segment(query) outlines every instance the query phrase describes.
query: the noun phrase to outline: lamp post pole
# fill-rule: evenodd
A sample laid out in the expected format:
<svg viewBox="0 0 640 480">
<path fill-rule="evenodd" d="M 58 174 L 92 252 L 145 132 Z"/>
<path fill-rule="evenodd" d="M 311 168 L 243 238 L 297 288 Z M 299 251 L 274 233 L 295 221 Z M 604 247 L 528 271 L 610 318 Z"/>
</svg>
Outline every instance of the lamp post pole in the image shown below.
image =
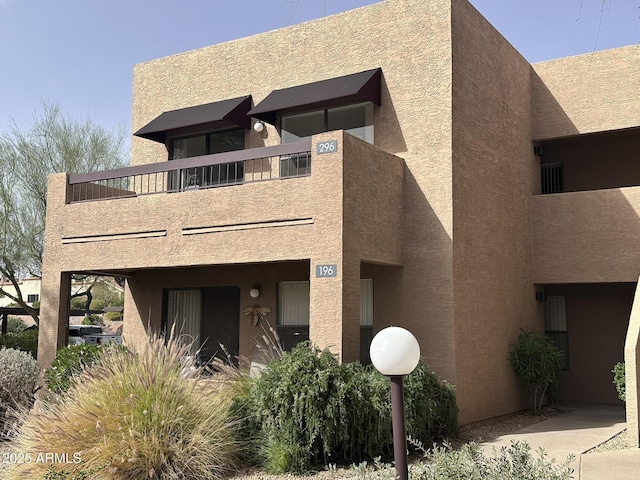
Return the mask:
<svg viewBox="0 0 640 480">
<path fill-rule="evenodd" d="M 405 418 L 403 388 L 403 376 L 391 376 L 391 392 L 392 414 L 393 441 L 394 449 L 394 459 L 397 473 L 400 480 L 408 480 L 408 470 L 406 450 L 406 439 Z"/>
<path fill-rule="evenodd" d="M 403 386 L 403 377 L 411 373 L 419 363 L 420 355 L 420 348 L 416 339 L 408 330 L 398 327 L 387 327 L 376 334 L 370 345 L 370 357 L 375 368 L 383 374 L 390 377 L 391 386 L 392 420 L 394 457 L 397 474 L 400 480 L 408 480 L 408 472 L 405 421 Z"/>
</svg>

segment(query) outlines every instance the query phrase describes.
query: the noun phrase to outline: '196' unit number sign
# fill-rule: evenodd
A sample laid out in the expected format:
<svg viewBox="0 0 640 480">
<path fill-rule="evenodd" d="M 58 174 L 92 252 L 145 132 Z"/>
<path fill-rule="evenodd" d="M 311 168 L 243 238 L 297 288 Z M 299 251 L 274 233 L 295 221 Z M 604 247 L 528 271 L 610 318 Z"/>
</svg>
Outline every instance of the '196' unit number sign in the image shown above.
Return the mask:
<svg viewBox="0 0 640 480">
<path fill-rule="evenodd" d="M 316 277 L 337 277 L 337 264 L 327 264 L 325 265 L 316 265 Z"/>
<path fill-rule="evenodd" d="M 324 154 L 333 153 L 338 150 L 338 140 L 332 140 L 328 141 L 317 143 L 316 154 Z"/>
</svg>

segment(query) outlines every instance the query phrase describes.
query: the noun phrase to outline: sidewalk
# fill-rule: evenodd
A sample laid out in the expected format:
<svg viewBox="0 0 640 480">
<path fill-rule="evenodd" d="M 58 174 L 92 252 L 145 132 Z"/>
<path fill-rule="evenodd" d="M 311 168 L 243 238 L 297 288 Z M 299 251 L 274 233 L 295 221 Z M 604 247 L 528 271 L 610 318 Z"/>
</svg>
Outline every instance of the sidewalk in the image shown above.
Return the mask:
<svg viewBox="0 0 640 480">
<path fill-rule="evenodd" d="M 570 412 L 535 424 L 516 433 L 500 437 L 491 442 L 482 443 L 483 449 L 490 450 L 493 446 L 497 449 L 510 445 L 511 441 L 528 442 L 534 453 L 539 447 L 543 447 L 549 458 L 555 458 L 558 463 L 563 462 L 569 454 L 574 454 L 575 458 L 571 465 L 574 470 L 573 478 L 577 480 L 624 480 L 640 478 L 640 449 L 626 450 L 585 455 L 581 454 L 603 443 L 626 428 L 624 407 L 620 406 L 581 404 L 569 407 Z"/>
</svg>

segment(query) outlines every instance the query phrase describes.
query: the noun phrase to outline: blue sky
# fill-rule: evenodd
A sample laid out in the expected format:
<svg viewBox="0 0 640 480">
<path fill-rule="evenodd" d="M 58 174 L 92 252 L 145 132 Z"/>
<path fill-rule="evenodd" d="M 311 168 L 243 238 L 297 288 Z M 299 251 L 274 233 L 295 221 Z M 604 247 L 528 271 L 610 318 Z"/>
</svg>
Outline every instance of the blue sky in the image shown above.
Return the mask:
<svg viewBox="0 0 640 480">
<path fill-rule="evenodd" d="M 74 117 L 91 116 L 96 122 L 110 129 L 121 126 L 130 134 L 132 68 L 136 63 L 270 30 L 374 3 L 374 0 L 7 0 L 0 0 L 0 56 L 3 65 L 0 75 L 0 132 L 8 131 L 12 118 L 22 130 L 30 126 L 33 112 L 39 110 L 41 99 L 60 104 L 67 115 Z M 530 62 L 540 61 L 626 45 L 640 44 L 640 0 L 482 0 L 470 1 Z"/>
</svg>

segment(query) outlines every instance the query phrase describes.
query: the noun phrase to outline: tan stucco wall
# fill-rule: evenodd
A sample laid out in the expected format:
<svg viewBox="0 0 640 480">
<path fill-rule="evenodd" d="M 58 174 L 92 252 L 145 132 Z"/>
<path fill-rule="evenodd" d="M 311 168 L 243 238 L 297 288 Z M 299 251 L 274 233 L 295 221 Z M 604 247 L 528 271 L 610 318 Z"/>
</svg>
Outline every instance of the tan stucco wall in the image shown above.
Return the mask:
<svg viewBox="0 0 640 480">
<path fill-rule="evenodd" d="M 375 146 L 404 158 L 406 163 L 403 200 L 405 249 L 401 306 L 389 324 L 402 322 L 418 333 L 430 366 L 451 381 L 455 379 L 453 348 L 452 252 L 451 131 L 451 73 L 450 6 L 448 1 L 388 0 L 369 6 L 329 17 L 137 65 L 134 71 L 133 131 L 149 122 L 163 111 L 250 94 L 256 104 L 273 90 L 380 67 L 383 71 L 382 106 L 375 112 Z M 168 155 L 164 146 L 134 137 L 132 144 L 133 163 L 137 164 L 164 161 Z M 247 147 L 280 143 L 274 127 L 268 126 L 265 134 L 248 133 Z M 355 260 L 350 271 L 355 272 L 359 258 Z"/>
<path fill-rule="evenodd" d="M 152 331 L 159 331 L 161 326 L 163 294 L 163 289 L 215 287 L 226 287 L 231 286 L 240 287 L 241 293 L 240 314 L 238 320 L 240 327 L 240 356 L 250 359 L 256 339 L 264 334 L 262 327 L 269 331 L 269 324 L 275 328 L 277 316 L 277 283 L 281 281 L 309 280 L 309 264 L 306 260 L 298 262 L 287 262 L 183 268 L 146 270 L 137 272 L 127 283 L 126 304 L 133 306 L 125 310 L 124 335 L 128 344 L 140 344 L 139 340 L 144 338 L 149 325 Z M 272 312 L 267 316 L 268 324 L 253 326 L 249 318 L 242 313 L 243 308 L 256 306 L 268 306 Z M 257 299 L 250 297 L 249 290 L 255 285 L 259 285 L 260 295 Z"/>
<path fill-rule="evenodd" d="M 578 402 L 619 404 L 611 370 L 616 363 L 624 360 L 624 343 L 636 286 L 635 283 L 617 283 L 601 284 L 546 285 L 545 294 L 566 296 L 569 351 L 569 369 L 559 373 L 559 399 L 563 402 Z"/>
<path fill-rule="evenodd" d="M 538 178 L 530 140 L 530 65 L 466 0 L 453 1 L 453 219 L 453 278 L 457 381 L 456 386 L 461 412 L 461 422 L 490 417 L 525 408 L 520 386 L 507 361 L 509 344 L 514 342 L 521 328 L 543 328 L 542 311 L 535 301 L 534 287 L 531 282 L 530 218 L 531 214 L 530 198 Z"/>
<path fill-rule="evenodd" d="M 402 233 L 403 160 L 347 134 L 339 131 L 313 137 L 312 152 L 318 140 L 337 139 L 339 147 L 336 153 L 313 156 L 311 176 L 217 188 L 103 201 L 67 204 L 66 174 L 50 176 L 49 211 L 46 238 L 47 283 L 54 292 L 59 272 L 92 271 L 123 271 L 127 273 L 155 268 L 253 263 L 310 259 L 312 273 L 316 264 L 337 264 L 339 275 L 334 279 L 311 279 L 310 333 L 320 347 L 330 346 L 347 361 L 359 359 L 359 283 L 361 258 L 381 264 L 401 265 L 403 252 Z M 136 312 L 126 307 L 127 336 L 132 336 L 147 324 L 147 290 L 141 289 L 134 273 L 125 295 L 143 310 Z M 232 227 L 225 231 L 206 232 L 210 227 Z M 55 319 L 47 309 L 43 317 L 47 323 Z M 276 226 L 264 227 L 264 222 L 276 222 Z M 363 232 L 376 223 L 365 238 Z M 194 229 L 206 229 L 201 233 L 193 234 Z"/>
<path fill-rule="evenodd" d="M 636 45 L 533 64 L 534 74 L 532 79 L 533 139 L 538 140 L 596 132 L 637 127 L 640 123 L 640 98 L 638 94 L 640 87 L 640 50 Z"/>
<path fill-rule="evenodd" d="M 635 282 L 640 271 L 640 252 L 637 247 L 640 236 L 640 187 L 623 188 L 536 196 L 532 197 L 533 213 L 533 237 L 532 241 L 534 258 L 533 279 L 534 283 Z"/>
<path fill-rule="evenodd" d="M 338 153 L 313 156 L 313 172 L 310 176 L 183 192 L 179 194 L 163 194 L 104 201 L 64 204 L 64 198 L 52 198 L 52 213 L 47 228 L 48 249 L 56 253 L 55 262 L 70 271 L 144 268 L 304 259 L 321 256 L 335 248 L 337 253 L 343 249 L 343 217 L 345 208 L 369 212 L 359 220 L 368 223 L 375 214 L 382 224 L 367 237 L 368 244 L 361 247 L 370 260 L 383 263 L 400 264 L 402 260 L 401 228 L 402 224 L 402 160 L 349 136 L 349 149 L 356 149 L 353 153 L 347 152 L 344 161 L 355 172 L 365 167 L 385 171 L 388 175 L 367 175 L 349 180 L 352 186 L 367 182 L 362 188 L 364 192 L 376 190 L 380 204 L 373 213 L 357 203 L 372 204 L 370 196 L 351 196 L 344 199 L 343 147 L 342 131 L 313 137 L 318 141 L 328 138 L 338 138 L 340 145 Z M 188 235 L 193 229 L 243 225 L 246 229 Z M 307 220 L 306 224 L 257 229 L 261 222 Z M 51 190 L 64 188 L 65 174 L 52 175 Z M 117 238 L 126 234 L 151 234 L 149 238 Z"/>
<path fill-rule="evenodd" d="M 19 282 L 18 281 L 21 295 L 25 301 L 28 299 L 28 295 L 39 295 L 41 288 L 41 278 L 27 278 Z M 4 291 L 13 296 L 17 296 L 16 289 L 11 282 L 0 283 L 0 287 Z M 5 307 L 15 302 L 7 296 L 0 296 L 0 307 Z"/>
<path fill-rule="evenodd" d="M 626 407 L 627 435 L 631 447 L 640 447 L 640 397 L 638 387 L 638 373 L 640 370 L 640 279 L 638 279 L 635 292 L 632 309 L 624 346 Z"/>
<path fill-rule="evenodd" d="M 314 157 L 311 177 L 188 192 L 64 206 L 65 175 L 50 178 L 52 214 L 47 224 L 46 285 L 52 304 L 43 310 L 44 327 L 59 332 L 52 320 L 59 302 L 61 272 L 80 270 L 127 270 L 302 260 L 310 262 L 311 308 L 310 333 L 320 346 L 332 346 L 344 361 L 358 358 L 358 302 L 362 263 L 383 265 L 376 288 L 375 330 L 391 324 L 406 326 L 418 337 L 425 360 L 437 374 L 456 384 L 462 423 L 514 411 L 524 406 L 514 375 L 507 368 L 506 353 L 521 326 L 542 328 L 542 307 L 535 301 L 533 281 L 564 281 L 597 272 L 602 263 L 624 272 L 625 282 L 632 269 L 620 264 L 635 234 L 635 219 L 625 206 L 638 205 L 634 189 L 624 192 L 630 204 L 611 196 L 614 219 L 598 218 L 595 225 L 623 234 L 587 232 L 607 245 L 624 245 L 624 253 L 591 267 L 582 265 L 589 249 L 581 244 L 580 227 L 588 220 L 593 201 L 568 205 L 579 214 L 567 220 L 551 199 L 529 198 L 539 191 L 539 162 L 533 157 L 531 139 L 553 138 L 579 133 L 638 126 L 637 53 L 628 48 L 531 66 L 464 0 L 388 0 L 318 20 L 139 64 L 134 69 L 133 124 L 134 132 L 165 111 L 251 94 L 257 104 L 271 91 L 379 67 L 383 68 L 382 105 L 375 110 L 375 149 L 340 133 L 341 149 L 335 154 Z M 142 333 L 147 304 L 157 311 L 158 293 L 130 281 L 125 298 L 139 306 L 130 333 Z M 183 229 L 293 219 L 313 219 L 303 224 L 282 227 L 183 235 Z M 132 165 L 168 161 L 164 145 L 133 137 Z M 277 129 L 269 125 L 262 134 L 247 130 L 246 148 L 279 144 Z M 151 234 L 145 238 L 69 243 L 71 237 L 120 233 Z M 313 277 L 318 263 L 336 263 L 340 275 L 334 280 Z M 539 253 L 548 247 L 555 249 L 550 262 Z M 631 229 L 617 222 L 631 219 Z M 336 137 L 335 131 L 314 141 Z M 543 265 L 532 273 L 532 262 Z"/>
</svg>

